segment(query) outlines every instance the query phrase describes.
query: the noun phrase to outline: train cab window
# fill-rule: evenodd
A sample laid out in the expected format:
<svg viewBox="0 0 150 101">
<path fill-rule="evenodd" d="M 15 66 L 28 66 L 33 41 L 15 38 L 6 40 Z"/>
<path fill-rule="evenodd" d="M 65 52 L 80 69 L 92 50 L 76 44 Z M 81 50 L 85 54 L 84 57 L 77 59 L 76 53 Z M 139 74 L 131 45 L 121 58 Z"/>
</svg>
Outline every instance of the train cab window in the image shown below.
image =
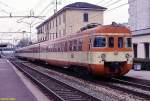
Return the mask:
<svg viewBox="0 0 150 101">
<path fill-rule="evenodd" d="M 118 48 L 123 48 L 123 37 L 119 37 L 118 40 Z"/>
<path fill-rule="evenodd" d="M 131 48 L 132 46 L 132 42 L 131 38 L 126 38 L 126 46 L 127 48 Z"/>
<path fill-rule="evenodd" d="M 106 38 L 104 37 L 96 37 L 94 40 L 94 45 L 92 46 L 97 47 L 105 47 L 106 45 Z"/>
<path fill-rule="evenodd" d="M 108 40 L 108 47 L 113 48 L 114 46 L 114 37 L 109 37 Z"/>
</svg>

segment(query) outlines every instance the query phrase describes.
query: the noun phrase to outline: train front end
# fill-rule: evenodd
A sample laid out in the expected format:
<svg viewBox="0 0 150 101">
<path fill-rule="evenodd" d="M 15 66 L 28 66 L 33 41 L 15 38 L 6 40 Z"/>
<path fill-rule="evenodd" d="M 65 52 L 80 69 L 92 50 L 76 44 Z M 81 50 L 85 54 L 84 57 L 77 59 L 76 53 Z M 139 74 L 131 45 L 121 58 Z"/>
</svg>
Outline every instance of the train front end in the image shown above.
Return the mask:
<svg viewBox="0 0 150 101">
<path fill-rule="evenodd" d="M 131 70 L 133 62 L 132 57 L 133 59 L 132 45 L 131 34 L 129 30 L 125 27 L 115 26 L 108 26 L 104 28 L 100 28 L 100 30 L 97 30 L 96 34 L 93 36 L 92 41 L 92 45 L 90 57 L 90 62 L 92 62 L 91 67 L 92 72 L 94 75 L 109 76 L 122 76 L 129 72 L 129 70 Z"/>
</svg>

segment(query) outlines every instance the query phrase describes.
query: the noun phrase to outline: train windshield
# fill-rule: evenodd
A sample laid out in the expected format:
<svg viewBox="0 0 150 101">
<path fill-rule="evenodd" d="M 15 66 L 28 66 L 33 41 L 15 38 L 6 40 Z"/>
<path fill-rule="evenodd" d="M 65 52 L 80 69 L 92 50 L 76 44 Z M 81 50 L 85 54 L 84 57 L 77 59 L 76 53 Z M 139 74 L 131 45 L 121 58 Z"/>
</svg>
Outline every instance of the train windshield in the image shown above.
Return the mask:
<svg viewBox="0 0 150 101">
<path fill-rule="evenodd" d="M 95 37 L 94 41 L 94 45 L 92 46 L 97 47 L 105 47 L 106 45 L 106 38 L 104 37 Z"/>
<path fill-rule="evenodd" d="M 131 38 L 126 38 L 126 46 L 127 48 L 131 48 L 132 46 L 132 42 Z"/>
</svg>

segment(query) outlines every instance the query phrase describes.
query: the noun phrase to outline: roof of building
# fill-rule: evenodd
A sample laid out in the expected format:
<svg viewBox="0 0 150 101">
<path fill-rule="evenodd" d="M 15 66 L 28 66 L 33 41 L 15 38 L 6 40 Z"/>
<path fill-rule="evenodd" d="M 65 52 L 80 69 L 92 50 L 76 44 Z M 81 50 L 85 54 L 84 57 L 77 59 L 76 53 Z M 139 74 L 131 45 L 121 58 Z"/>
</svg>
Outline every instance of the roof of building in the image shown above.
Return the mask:
<svg viewBox="0 0 150 101">
<path fill-rule="evenodd" d="M 89 9 L 93 9 L 106 10 L 106 8 L 96 5 L 84 2 L 75 2 L 77 3 L 73 3 L 66 6 L 63 8 L 77 8 L 77 9 L 81 8 L 86 9 L 84 8 Z"/>
<path fill-rule="evenodd" d="M 107 8 L 92 4 L 84 2 L 77 2 L 70 4 L 66 6 L 61 9 L 56 13 L 52 16 L 46 20 L 38 26 L 36 27 L 38 28 L 44 24 L 48 21 L 56 16 L 60 13 L 68 9 L 75 9 L 88 10 L 92 10 L 105 11 Z"/>
</svg>

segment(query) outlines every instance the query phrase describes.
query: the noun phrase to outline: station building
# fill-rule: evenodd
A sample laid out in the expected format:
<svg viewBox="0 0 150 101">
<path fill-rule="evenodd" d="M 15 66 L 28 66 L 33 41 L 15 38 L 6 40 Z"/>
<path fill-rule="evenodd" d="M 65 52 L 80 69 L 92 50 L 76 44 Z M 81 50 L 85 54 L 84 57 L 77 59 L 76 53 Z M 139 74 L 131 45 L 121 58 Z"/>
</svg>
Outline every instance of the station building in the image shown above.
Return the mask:
<svg viewBox="0 0 150 101">
<path fill-rule="evenodd" d="M 47 40 L 52 40 L 54 39 L 63 37 L 70 34 L 73 34 L 80 30 L 80 28 L 86 26 L 88 24 L 92 23 L 96 23 L 103 24 L 103 13 L 106 9 L 106 8 L 96 5 L 88 3 L 82 2 L 75 2 L 77 3 L 70 4 L 66 6 L 57 12 L 45 21 L 38 26 L 37 29 L 38 42 L 44 41 Z"/>
<path fill-rule="evenodd" d="M 133 42 L 134 56 L 137 60 L 138 59 L 150 60 L 150 0 L 128 0 L 129 4 L 129 24 L 133 34 Z"/>
</svg>

